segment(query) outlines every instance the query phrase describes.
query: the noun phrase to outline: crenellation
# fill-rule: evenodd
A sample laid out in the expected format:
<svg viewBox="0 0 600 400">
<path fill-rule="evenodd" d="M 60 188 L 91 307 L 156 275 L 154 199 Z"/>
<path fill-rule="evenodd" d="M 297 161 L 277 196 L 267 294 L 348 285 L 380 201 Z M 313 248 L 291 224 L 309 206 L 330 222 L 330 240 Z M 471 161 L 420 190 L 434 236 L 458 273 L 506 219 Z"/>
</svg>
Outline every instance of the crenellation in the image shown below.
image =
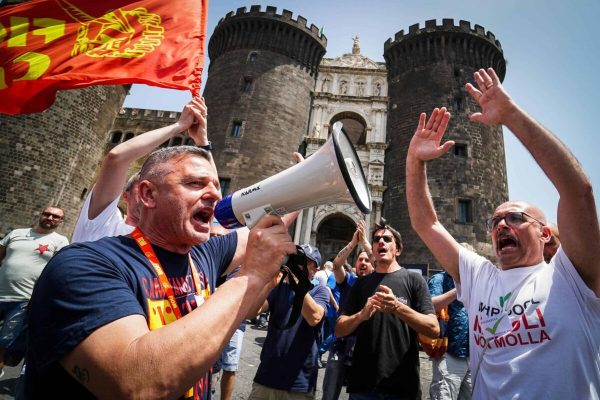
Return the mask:
<svg viewBox="0 0 600 400">
<path fill-rule="evenodd" d="M 451 29 L 455 28 L 454 21 L 454 19 L 449 18 L 445 18 L 443 19 L 442 20 L 442 28 L 445 29 Z"/>
<path fill-rule="evenodd" d="M 411 25 L 409 28 L 409 34 L 414 34 L 418 32 L 420 27 L 419 23 L 418 23 Z"/>
<path fill-rule="evenodd" d="M 284 9 L 282 12 L 282 19 L 286 20 L 290 20 L 292 19 L 293 13 L 291 11 Z"/>
</svg>

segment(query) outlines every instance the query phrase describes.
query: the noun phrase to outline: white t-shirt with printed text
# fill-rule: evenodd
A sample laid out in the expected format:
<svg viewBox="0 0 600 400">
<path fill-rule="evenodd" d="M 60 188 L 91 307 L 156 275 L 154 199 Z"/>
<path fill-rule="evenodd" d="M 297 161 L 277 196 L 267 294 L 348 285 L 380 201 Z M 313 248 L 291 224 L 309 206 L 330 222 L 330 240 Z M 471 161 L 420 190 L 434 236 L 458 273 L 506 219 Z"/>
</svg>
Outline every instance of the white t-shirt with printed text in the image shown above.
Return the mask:
<svg viewBox="0 0 600 400">
<path fill-rule="evenodd" d="M 549 264 L 543 262 L 534 266 L 503 270 L 499 269 L 488 260 L 461 247 L 459 258 L 460 284 L 456 283 L 458 298 L 466 307 L 469 317 L 469 347 L 474 399 L 600 399 L 600 300 L 583 281 L 561 247 Z"/>
</svg>

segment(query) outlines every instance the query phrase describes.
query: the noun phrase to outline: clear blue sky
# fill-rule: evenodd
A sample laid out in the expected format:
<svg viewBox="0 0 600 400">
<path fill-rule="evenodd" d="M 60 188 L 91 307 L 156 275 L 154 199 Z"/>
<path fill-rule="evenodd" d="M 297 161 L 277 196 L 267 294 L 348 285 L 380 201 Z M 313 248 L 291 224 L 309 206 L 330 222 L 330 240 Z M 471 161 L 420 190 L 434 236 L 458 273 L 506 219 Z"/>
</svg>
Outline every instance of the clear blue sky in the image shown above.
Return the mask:
<svg viewBox="0 0 600 400">
<path fill-rule="evenodd" d="M 501 42 L 507 62 L 507 71 L 504 86 L 519 104 L 552 131 L 567 145 L 582 164 L 593 183 L 596 194 L 596 206 L 600 207 L 600 128 L 598 123 L 600 79 L 600 28 L 595 28 L 600 11 L 600 0 L 504 0 L 500 1 L 396 0 L 372 0 L 368 1 L 344 0 L 318 1 L 314 0 L 292 1 L 274 0 L 261 6 L 275 5 L 279 12 L 285 8 L 308 19 L 308 23 L 323 27 L 328 40 L 326 57 L 332 58 L 351 51 L 353 35 L 360 36 L 361 53 L 377 61 L 383 61 L 383 43 L 401 29 L 407 31 L 410 25 L 432 19 L 453 18 L 456 24 L 462 19 L 481 25 L 494 33 Z M 505 130 L 505 139 L 510 199 L 523 199 L 540 206 L 550 220 L 555 222 L 558 194 L 530 156 L 509 132 Z M 126 107 L 180 110 L 190 98 L 189 92 L 168 90 L 135 85 L 125 102 Z M 256 3 L 243 3 L 227 0 L 213 1 L 209 5 L 207 37 L 211 35 L 219 19 L 229 12 Z"/>
</svg>

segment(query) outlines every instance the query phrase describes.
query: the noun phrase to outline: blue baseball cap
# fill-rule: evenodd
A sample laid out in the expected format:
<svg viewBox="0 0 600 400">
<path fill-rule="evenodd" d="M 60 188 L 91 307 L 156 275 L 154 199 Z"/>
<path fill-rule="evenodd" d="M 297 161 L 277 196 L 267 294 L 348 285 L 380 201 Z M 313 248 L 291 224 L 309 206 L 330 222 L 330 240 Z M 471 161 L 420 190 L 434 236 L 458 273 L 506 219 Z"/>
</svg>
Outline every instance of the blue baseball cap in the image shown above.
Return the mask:
<svg viewBox="0 0 600 400">
<path fill-rule="evenodd" d="M 300 246 L 304 252 L 308 259 L 309 259 L 316 263 L 317 267 L 320 267 L 321 263 L 321 255 L 318 249 L 308 244 L 304 244 Z"/>
</svg>

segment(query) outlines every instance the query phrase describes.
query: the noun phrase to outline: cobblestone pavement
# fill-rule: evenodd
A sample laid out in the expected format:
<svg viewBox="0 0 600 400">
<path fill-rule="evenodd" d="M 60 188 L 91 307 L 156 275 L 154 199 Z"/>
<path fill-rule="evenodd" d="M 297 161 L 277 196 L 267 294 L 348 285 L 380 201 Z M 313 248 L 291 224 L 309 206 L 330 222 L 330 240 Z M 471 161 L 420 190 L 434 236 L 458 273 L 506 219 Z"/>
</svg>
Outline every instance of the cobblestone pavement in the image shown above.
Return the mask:
<svg viewBox="0 0 600 400">
<path fill-rule="evenodd" d="M 266 329 L 256 329 L 253 325 L 248 325 L 244 337 L 243 348 L 236 380 L 233 398 L 237 400 L 247 399 L 251 390 L 252 382 L 259 363 L 261 350 L 266 334 Z M 4 367 L 5 374 L 0 380 L 0 400 L 10 400 L 14 399 L 14 386 L 20 370 L 20 366 L 16 367 Z M 428 393 L 429 385 L 431 378 L 431 364 L 427 356 L 422 352 L 420 353 L 421 369 L 421 384 L 423 395 L 423 399 L 429 399 Z M 324 369 L 320 369 L 316 398 L 320 399 L 322 394 L 321 390 L 324 373 Z M 213 397 L 214 400 L 220 400 L 220 391 L 218 382 Z M 339 400 L 348 400 L 348 395 L 343 388 Z M 327 354 L 324 354 L 323 360 L 327 360 Z"/>
<path fill-rule="evenodd" d="M 237 400 L 247 399 L 250 393 L 253 379 L 260 360 L 260 354 L 266 334 L 266 329 L 256 329 L 253 325 L 248 325 L 244 336 L 243 347 L 238 371 L 236 375 L 236 381 L 233 398 Z M 423 395 L 423 399 L 429 399 L 429 386 L 431 379 L 431 363 L 425 353 L 420 352 L 421 370 L 421 384 Z M 324 369 L 319 369 L 318 384 L 316 398 L 319 399 L 323 396 L 321 391 L 324 374 Z M 220 400 L 220 389 L 217 383 L 213 399 Z M 348 395 L 343 387 L 339 400 L 348 400 Z M 328 353 L 323 355 L 322 359 L 326 361 Z"/>
</svg>

